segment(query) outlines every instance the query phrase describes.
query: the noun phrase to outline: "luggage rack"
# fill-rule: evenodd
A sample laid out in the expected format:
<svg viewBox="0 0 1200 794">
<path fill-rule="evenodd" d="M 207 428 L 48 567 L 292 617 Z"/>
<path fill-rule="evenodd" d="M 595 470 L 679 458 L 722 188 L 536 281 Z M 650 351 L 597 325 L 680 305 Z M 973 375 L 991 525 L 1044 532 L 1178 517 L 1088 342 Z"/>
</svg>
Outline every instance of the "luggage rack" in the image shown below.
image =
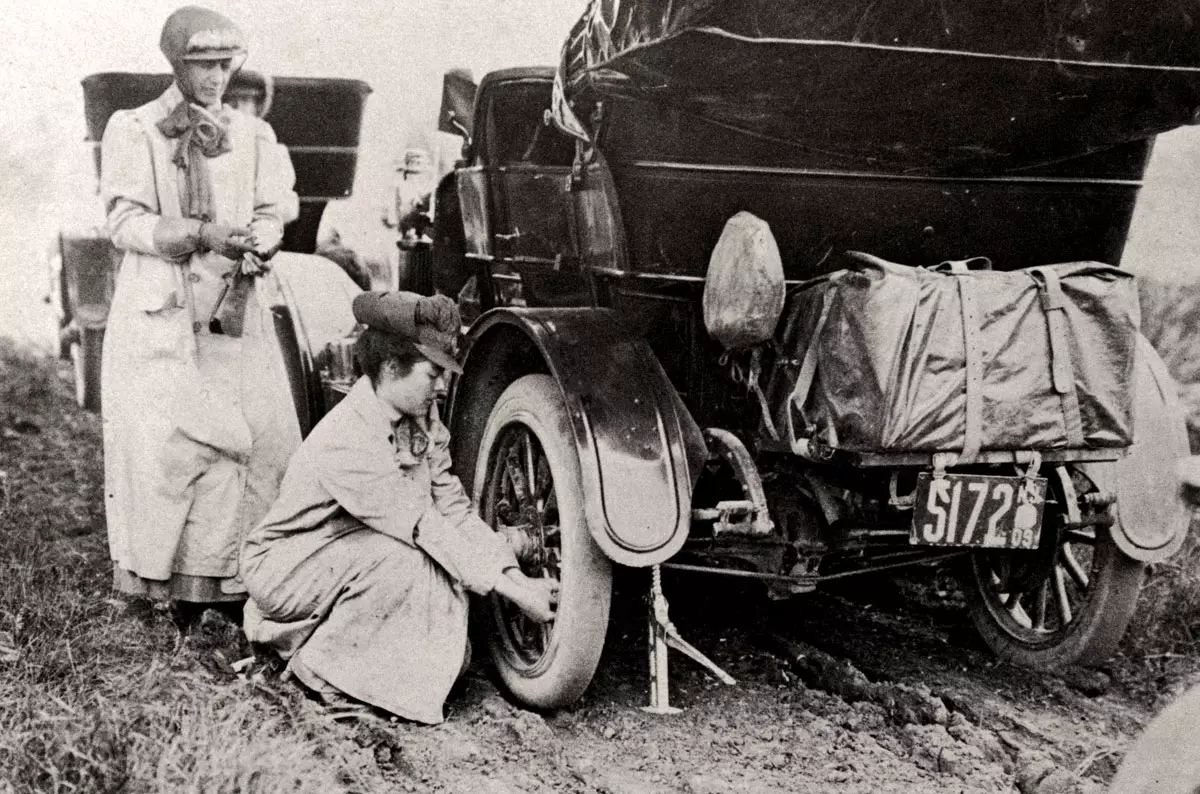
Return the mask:
<svg viewBox="0 0 1200 794">
<path fill-rule="evenodd" d="M 934 455 L 954 455 L 954 452 L 863 452 L 836 448 L 815 440 L 809 439 L 798 442 L 807 446 L 808 452 L 804 457 L 816 463 L 844 464 L 866 468 L 908 466 L 934 466 Z M 1042 463 L 1110 462 L 1120 460 L 1128 453 L 1127 447 L 1083 449 L 1078 448 L 1037 450 Z M 977 454 L 970 464 L 1027 464 L 1033 461 L 1035 452 L 1027 450 L 983 450 Z"/>
</svg>

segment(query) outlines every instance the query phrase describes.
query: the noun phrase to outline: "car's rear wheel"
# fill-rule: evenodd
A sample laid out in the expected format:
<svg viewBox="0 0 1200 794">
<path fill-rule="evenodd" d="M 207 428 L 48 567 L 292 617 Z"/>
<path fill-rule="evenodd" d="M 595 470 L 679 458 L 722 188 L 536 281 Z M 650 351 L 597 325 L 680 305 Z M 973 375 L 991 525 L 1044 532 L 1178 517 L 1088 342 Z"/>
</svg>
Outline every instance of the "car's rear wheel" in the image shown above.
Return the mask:
<svg viewBox="0 0 1200 794">
<path fill-rule="evenodd" d="M 579 460 L 572 440 L 566 434 L 570 421 L 555 381 L 547 375 L 528 375 L 512 383 L 498 399 L 484 431 L 474 480 L 475 500 L 485 521 L 510 539 L 526 575 L 556 579 L 560 588 L 556 618 L 549 624 L 536 624 L 503 599 L 493 595 L 489 604 L 490 652 L 501 678 L 516 698 L 534 708 L 564 707 L 581 696 L 593 677 L 602 651 L 611 600 L 611 564 L 591 537 L 585 522 Z"/>
<path fill-rule="evenodd" d="M 964 568 L 964 587 L 972 620 L 988 646 L 1003 660 L 1043 670 L 1071 664 L 1093 664 L 1103 662 L 1115 649 L 1134 613 L 1145 566 L 1123 554 L 1116 546 L 1106 525 L 1076 526 L 1097 515 L 1076 490 L 1079 483 L 1064 466 L 1051 472 L 1040 547 L 1034 551 L 979 551 L 969 557 Z"/>
</svg>

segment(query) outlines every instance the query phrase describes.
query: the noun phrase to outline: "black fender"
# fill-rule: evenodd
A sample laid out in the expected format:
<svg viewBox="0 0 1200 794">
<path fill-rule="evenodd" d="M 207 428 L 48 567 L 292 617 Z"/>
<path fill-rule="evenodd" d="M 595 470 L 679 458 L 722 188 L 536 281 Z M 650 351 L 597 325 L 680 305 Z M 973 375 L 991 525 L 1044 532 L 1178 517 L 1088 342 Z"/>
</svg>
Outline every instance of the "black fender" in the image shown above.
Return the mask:
<svg viewBox="0 0 1200 794">
<path fill-rule="evenodd" d="M 319 360 L 329 343 L 344 339 L 352 334 L 357 324 L 351 310 L 352 298 L 362 290 L 338 263 L 324 256 L 282 251 L 274 256 L 269 274 L 257 282 L 257 300 L 270 310 L 281 363 L 292 397 L 301 436 L 305 437 L 334 404 L 328 402 Z"/>
<path fill-rule="evenodd" d="M 560 387 L 571 425 L 562 429 L 571 435 L 581 465 L 586 520 L 596 543 L 615 562 L 633 567 L 657 564 L 676 554 L 686 540 L 690 524 L 692 487 L 707 454 L 702 432 L 680 399 L 646 341 L 628 332 L 612 310 L 592 308 L 556 309 L 501 308 L 489 311 L 473 325 L 468 335 L 463 373 L 453 383 L 447 407 L 455 469 L 471 493 L 478 449 L 491 409 L 505 388 L 519 377 L 535 373 L 551 374 Z"/>
<path fill-rule="evenodd" d="M 1113 540 L 1122 552 L 1133 559 L 1144 562 L 1158 562 L 1169 558 L 1181 548 L 1188 533 L 1192 511 L 1181 491 L 1176 474 L 1176 464 L 1190 454 L 1186 411 L 1177 396 L 1178 388 L 1166 365 L 1145 337 L 1139 334 L 1134 367 L 1134 442 L 1126 457 L 1112 463 L 1089 463 L 1079 466 L 1099 489 L 1117 495 L 1116 522 L 1112 529 Z"/>
</svg>

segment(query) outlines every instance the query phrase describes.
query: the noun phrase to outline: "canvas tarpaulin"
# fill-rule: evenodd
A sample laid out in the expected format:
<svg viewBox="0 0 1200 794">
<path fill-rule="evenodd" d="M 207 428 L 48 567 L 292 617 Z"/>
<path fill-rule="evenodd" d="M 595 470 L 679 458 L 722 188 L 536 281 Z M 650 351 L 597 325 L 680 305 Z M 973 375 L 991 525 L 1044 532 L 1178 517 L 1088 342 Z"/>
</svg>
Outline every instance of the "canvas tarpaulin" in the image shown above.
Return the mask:
<svg viewBox="0 0 1200 794">
<path fill-rule="evenodd" d="M 790 416 L 795 433 L 850 451 L 953 451 L 969 457 L 978 450 L 1028 450 L 1126 447 L 1132 443 L 1132 375 L 1139 317 L 1134 277 L 1114 267 L 1090 262 L 1059 264 L 1008 272 L 960 268 L 925 269 L 899 265 L 856 253 L 853 265 L 799 290 L 790 298 L 782 343 L 789 365 L 771 389 L 785 427 Z"/>
</svg>

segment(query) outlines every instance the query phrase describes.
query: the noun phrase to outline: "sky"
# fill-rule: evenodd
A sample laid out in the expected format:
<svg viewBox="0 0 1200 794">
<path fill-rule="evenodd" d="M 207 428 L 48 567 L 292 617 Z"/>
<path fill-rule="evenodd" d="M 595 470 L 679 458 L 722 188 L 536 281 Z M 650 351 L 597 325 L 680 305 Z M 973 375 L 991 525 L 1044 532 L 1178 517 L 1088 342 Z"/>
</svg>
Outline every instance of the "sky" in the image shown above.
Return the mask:
<svg viewBox="0 0 1200 794">
<path fill-rule="evenodd" d="M 275 75 L 356 78 L 370 83 L 354 197 L 347 206 L 373 224 L 396 155 L 413 143 L 449 145 L 434 129 L 443 72 L 465 66 L 478 78 L 494 68 L 555 63 L 563 40 L 586 0 L 343 0 L 336 2 L 284 0 L 212 0 L 206 4 L 234 19 L 249 36 L 250 54 L 245 67 Z M 46 253 L 60 229 L 79 230 L 102 223 L 84 124 L 81 79 L 100 71 L 166 72 L 168 66 L 156 46 L 163 21 L 181 2 L 164 0 L 51 0 L 42 3 L 0 0 L 6 35 L 0 54 L 0 96 L 5 97 L 0 129 L 0 335 L 49 348 L 55 323 L 42 299 L 48 288 Z M 1186 128 L 1158 138 L 1122 264 L 1136 271 L 1184 280 L 1200 280 L 1200 128 Z"/>
<path fill-rule="evenodd" d="M 0 113 L 0 335 L 47 347 L 53 338 L 53 318 L 41 300 L 47 289 L 46 253 L 60 229 L 81 230 L 103 223 L 84 120 L 81 80 L 89 74 L 106 71 L 167 72 L 168 65 L 157 47 L 162 23 L 182 2 L 175 0 L 50 0 L 40 3 L 0 0 L 0 18 L 4 19 L 5 43 L 0 50 L 0 94 L 6 101 Z M 371 205 L 372 197 L 385 191 L 394 157 L 412 143 L 455 148 L 435 130 L 443 73 L 452 68 L 469 68 L 477 78 L 499 67 L 556 63 L 563 39 L 585 5 L 583 0 L 342 0 L 335 2 L 282 0 L 203 0 L 199 3 L 229 16 L 249 37 L 247 68 L 278 76 L 337 77 L 365 80 L 374 90 L 367 100 L 353 204 Z"/>
</svg>

